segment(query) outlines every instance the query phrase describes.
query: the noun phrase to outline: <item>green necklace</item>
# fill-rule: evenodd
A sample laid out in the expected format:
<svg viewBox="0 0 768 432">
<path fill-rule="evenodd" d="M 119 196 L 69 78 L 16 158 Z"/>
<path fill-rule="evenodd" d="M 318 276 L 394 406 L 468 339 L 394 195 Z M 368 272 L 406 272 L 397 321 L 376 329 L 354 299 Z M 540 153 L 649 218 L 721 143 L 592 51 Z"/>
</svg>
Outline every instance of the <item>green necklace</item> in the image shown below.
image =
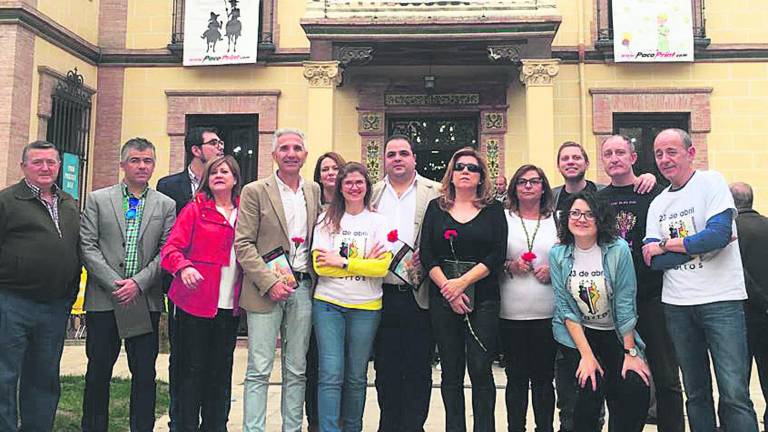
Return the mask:
<svg viewBox="0 0 768 432">
<path fill-rule="evenodd" d="M 538 231 L 540 226 L 541 214 L 539 214 L 535 228 L 532 236 L 529 236 L 529 234 L 523 219 L 522 215 L 519 215 L 521 222 L 526 238 L 526 243 L 528 252 L 532 252 L 533 245 Z"/>
</svg>

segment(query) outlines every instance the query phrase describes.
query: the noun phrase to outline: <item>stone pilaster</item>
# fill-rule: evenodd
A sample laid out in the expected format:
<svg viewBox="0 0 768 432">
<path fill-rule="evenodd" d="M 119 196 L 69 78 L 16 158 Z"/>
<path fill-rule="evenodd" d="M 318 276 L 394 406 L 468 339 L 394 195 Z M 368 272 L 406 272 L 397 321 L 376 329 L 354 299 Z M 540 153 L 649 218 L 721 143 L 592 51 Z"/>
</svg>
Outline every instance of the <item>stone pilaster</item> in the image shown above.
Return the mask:
<svg viewBox="0 0 768 432">
<path fill-rule="evenodd" d="M 342 71 L 338 61 L 309 61 L 304 63 L 304 77 L 308 80 L 307 115 L 307 139 L 312 152 L 316 155 L 333 150 L 334 134 L 335 95 L 336 87 L 341 83 Z"/>
<path fill-rule="evenodd" d="M 533 164 L 543 168 L 552 178 L 556 178 L 556 151 L 557 145 L 554 139 L 554 79 L 559 71 L 559 59 L 523 59 L 520 75 L 520 79 L 526 89 L 527 159 Z"/>
</svg>

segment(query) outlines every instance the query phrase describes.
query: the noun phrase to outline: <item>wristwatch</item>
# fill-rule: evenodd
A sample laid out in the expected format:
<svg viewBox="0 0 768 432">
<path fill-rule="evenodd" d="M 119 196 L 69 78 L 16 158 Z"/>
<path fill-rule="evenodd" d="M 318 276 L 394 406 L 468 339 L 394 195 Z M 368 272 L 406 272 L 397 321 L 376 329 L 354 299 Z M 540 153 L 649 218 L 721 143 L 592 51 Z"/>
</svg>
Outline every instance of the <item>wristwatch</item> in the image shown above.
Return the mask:
<svg viewBox="0 0 768 432">
<path fill-rule="evenodd" d="M 659 247 L 660 247 L 662 251 L 666 252 L 668 251 L 666 247 L 666 242 L 667 244 L 668 239 L 663 239 L 663 240 L 659 242 Z"/>
<path fill-rule="evenodd" d="M 638 356 L 638 352 L 636 348 L 637 347 L 633 347 L 629 349 L 624 348 L 623 350 L 625 354 L 627 354 L 632 357 L 636 357 Z"/>
</svg>

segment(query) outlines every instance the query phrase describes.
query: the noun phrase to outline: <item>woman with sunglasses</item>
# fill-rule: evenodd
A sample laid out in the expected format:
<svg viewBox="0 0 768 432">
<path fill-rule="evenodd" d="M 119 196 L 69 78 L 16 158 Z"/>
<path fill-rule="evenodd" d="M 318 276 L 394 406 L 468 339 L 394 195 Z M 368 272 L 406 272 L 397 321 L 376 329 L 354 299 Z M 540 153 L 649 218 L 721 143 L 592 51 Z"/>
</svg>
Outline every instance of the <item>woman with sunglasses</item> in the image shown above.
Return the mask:
<svg viewBox="0 0 768 432">
<path fill-rule="evenodd" d="M 362 431 L 362 419 L 365 402 L 368 362 L 380 319 L 382 303 L 382 283 L 393 257 L 386 247 L 386 223 L 382 216 L 369 210 L 372 190 L 366 168 L 357 162 L 350 162 L 343 166 L 337 176 L 334 194 L 326 211 L 320 217 L 315 229 L 312 251 L 314 268 L 319 277 L 315 291 L 312 315 L 319 356 L 318 413 L 320 430 L 324 432 L 339 432 L 341 419 L 344 431 L 357 432 Z"/>
<path fill-rule="evenodd" d="M 578 393 L 574 413 L 574 427 L 576 432 L 591 432 L 598 429 L 601 408 L 606 398 L 613 430 L 625 432 L 638 432 L 643 430 L 649 402 L 649 369 L 643 357 L 643 343 L 634 328 L 637 322 L 636 303 L 636 281 L 631 252 L 626 242 L 616 235 L 614 217 L 609 205 L 597 199 L 593 193 L 583 191 L 570 197 L 567 202 L 567 223 L 562 223 L 559 229 L 560 244 L 553 247 L 549 257 L 551 278 L 555 293 L 555 312 L 553 320 L 553 332 L 564 360 L 557 365 L 569 370 L 557 372 L 565 376 L 572 376 L 577 382 Z"/>
<path fill-rule="evenodd" d="M 498 274 L 502 270 L 506 250 L 507 226 L 502 205 L 494 199 L 493 187 L 484 157 L 475 149 L 467 147 L 456 152 L 451 159 L 442 182 L 442 195 L 431 202 L 426 211 L 421 235 L 420 252 L 421 262 L 430 275 L 430 312 L 434 334 L 440 355 L 442 370 L 441 393 L 446 411 L 446 431 L 465 431 L 464 370 L 468 369 L 472 386 L 472 401 L 475 432 L 494 431 L 495 389 L 491 368 L 497 349 L 499 302 L 499 287 Z"/>
<path fill-rule="evenodd" d="M 209 161 L 205 166 L 195 198 L 181 212 L 161 252 L 161 266 L 174 276 L 168 295 L 175 306 L 173 310 L 178 323 L 176 340 L 178 377 L 179 415 L 179 431 L 190 432 L 201 430 L 225 431 L 229 415 L 233 354 L 236 340 L 239 314 L 238 302 L 242 278 L 242 273 L 236 260 L 233 246 L 238 209 L 240 187 L 242 183 L 238 164 L 232 156 L 221 156 Z"/>
<path fill-rule="evenodd" d="M 528 390 L 530 386 L 537 432 L 552 432 L 555 401 L 555 396 L 553 384 L 556 343 L 552 335 L 552 318 L 554 311 L 554 293 L 550 282 L 548 254 L 551 248 L 557 241 L 557 228 L 553 214 L 554 198 L 547 178 L 542 169 L 533 165 L 523 165 L 514 174 L 508 188 L 506 198 L 509 208 L 506 215 L 508 230 L 505 267 L 506 273 L 499 275 L 501 286 L 500 333 L 501 346 L 506 363 L 505 369 L 507 378 L 506 397 L 508 431 L 525 431 L 528 402 Z"/>
</svg>

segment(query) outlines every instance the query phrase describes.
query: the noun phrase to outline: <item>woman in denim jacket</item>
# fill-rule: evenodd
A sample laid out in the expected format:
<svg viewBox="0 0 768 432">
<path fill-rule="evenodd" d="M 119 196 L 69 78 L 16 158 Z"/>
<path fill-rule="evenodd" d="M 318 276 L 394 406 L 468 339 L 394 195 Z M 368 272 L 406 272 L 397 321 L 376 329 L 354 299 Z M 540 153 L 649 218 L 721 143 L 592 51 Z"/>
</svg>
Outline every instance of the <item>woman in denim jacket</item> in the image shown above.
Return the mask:
<svg viewBox="0 0 768 432">
<path fill-rule="evenodd" d="M 550 274 L 555 293 L 555 311 L 553 319 L 553 332 L 565 361 L 557 366 L 570 369 L 557 373 L 575 378 L 578 383 L 574 412 L 574 431 L 590 432 L 597 430 L 601 406 L 606 398 L 610 414 L 610 421 L 615 430 L 625 432 L 642 431 L 649 403 L 649 369 L 642 355 L 643 343 L 634 329 L 637 320 L 636 305 L 636 279 L 630 250 L 626 242 L 615 234 L 614 217 L 608 205 L 597 200 L 591 192 L 581 192 L 569 197 L 566 208 L 570 209 L 561 222 L 559 233 L 560 244 L 550 250 Z"/>
</svg>

